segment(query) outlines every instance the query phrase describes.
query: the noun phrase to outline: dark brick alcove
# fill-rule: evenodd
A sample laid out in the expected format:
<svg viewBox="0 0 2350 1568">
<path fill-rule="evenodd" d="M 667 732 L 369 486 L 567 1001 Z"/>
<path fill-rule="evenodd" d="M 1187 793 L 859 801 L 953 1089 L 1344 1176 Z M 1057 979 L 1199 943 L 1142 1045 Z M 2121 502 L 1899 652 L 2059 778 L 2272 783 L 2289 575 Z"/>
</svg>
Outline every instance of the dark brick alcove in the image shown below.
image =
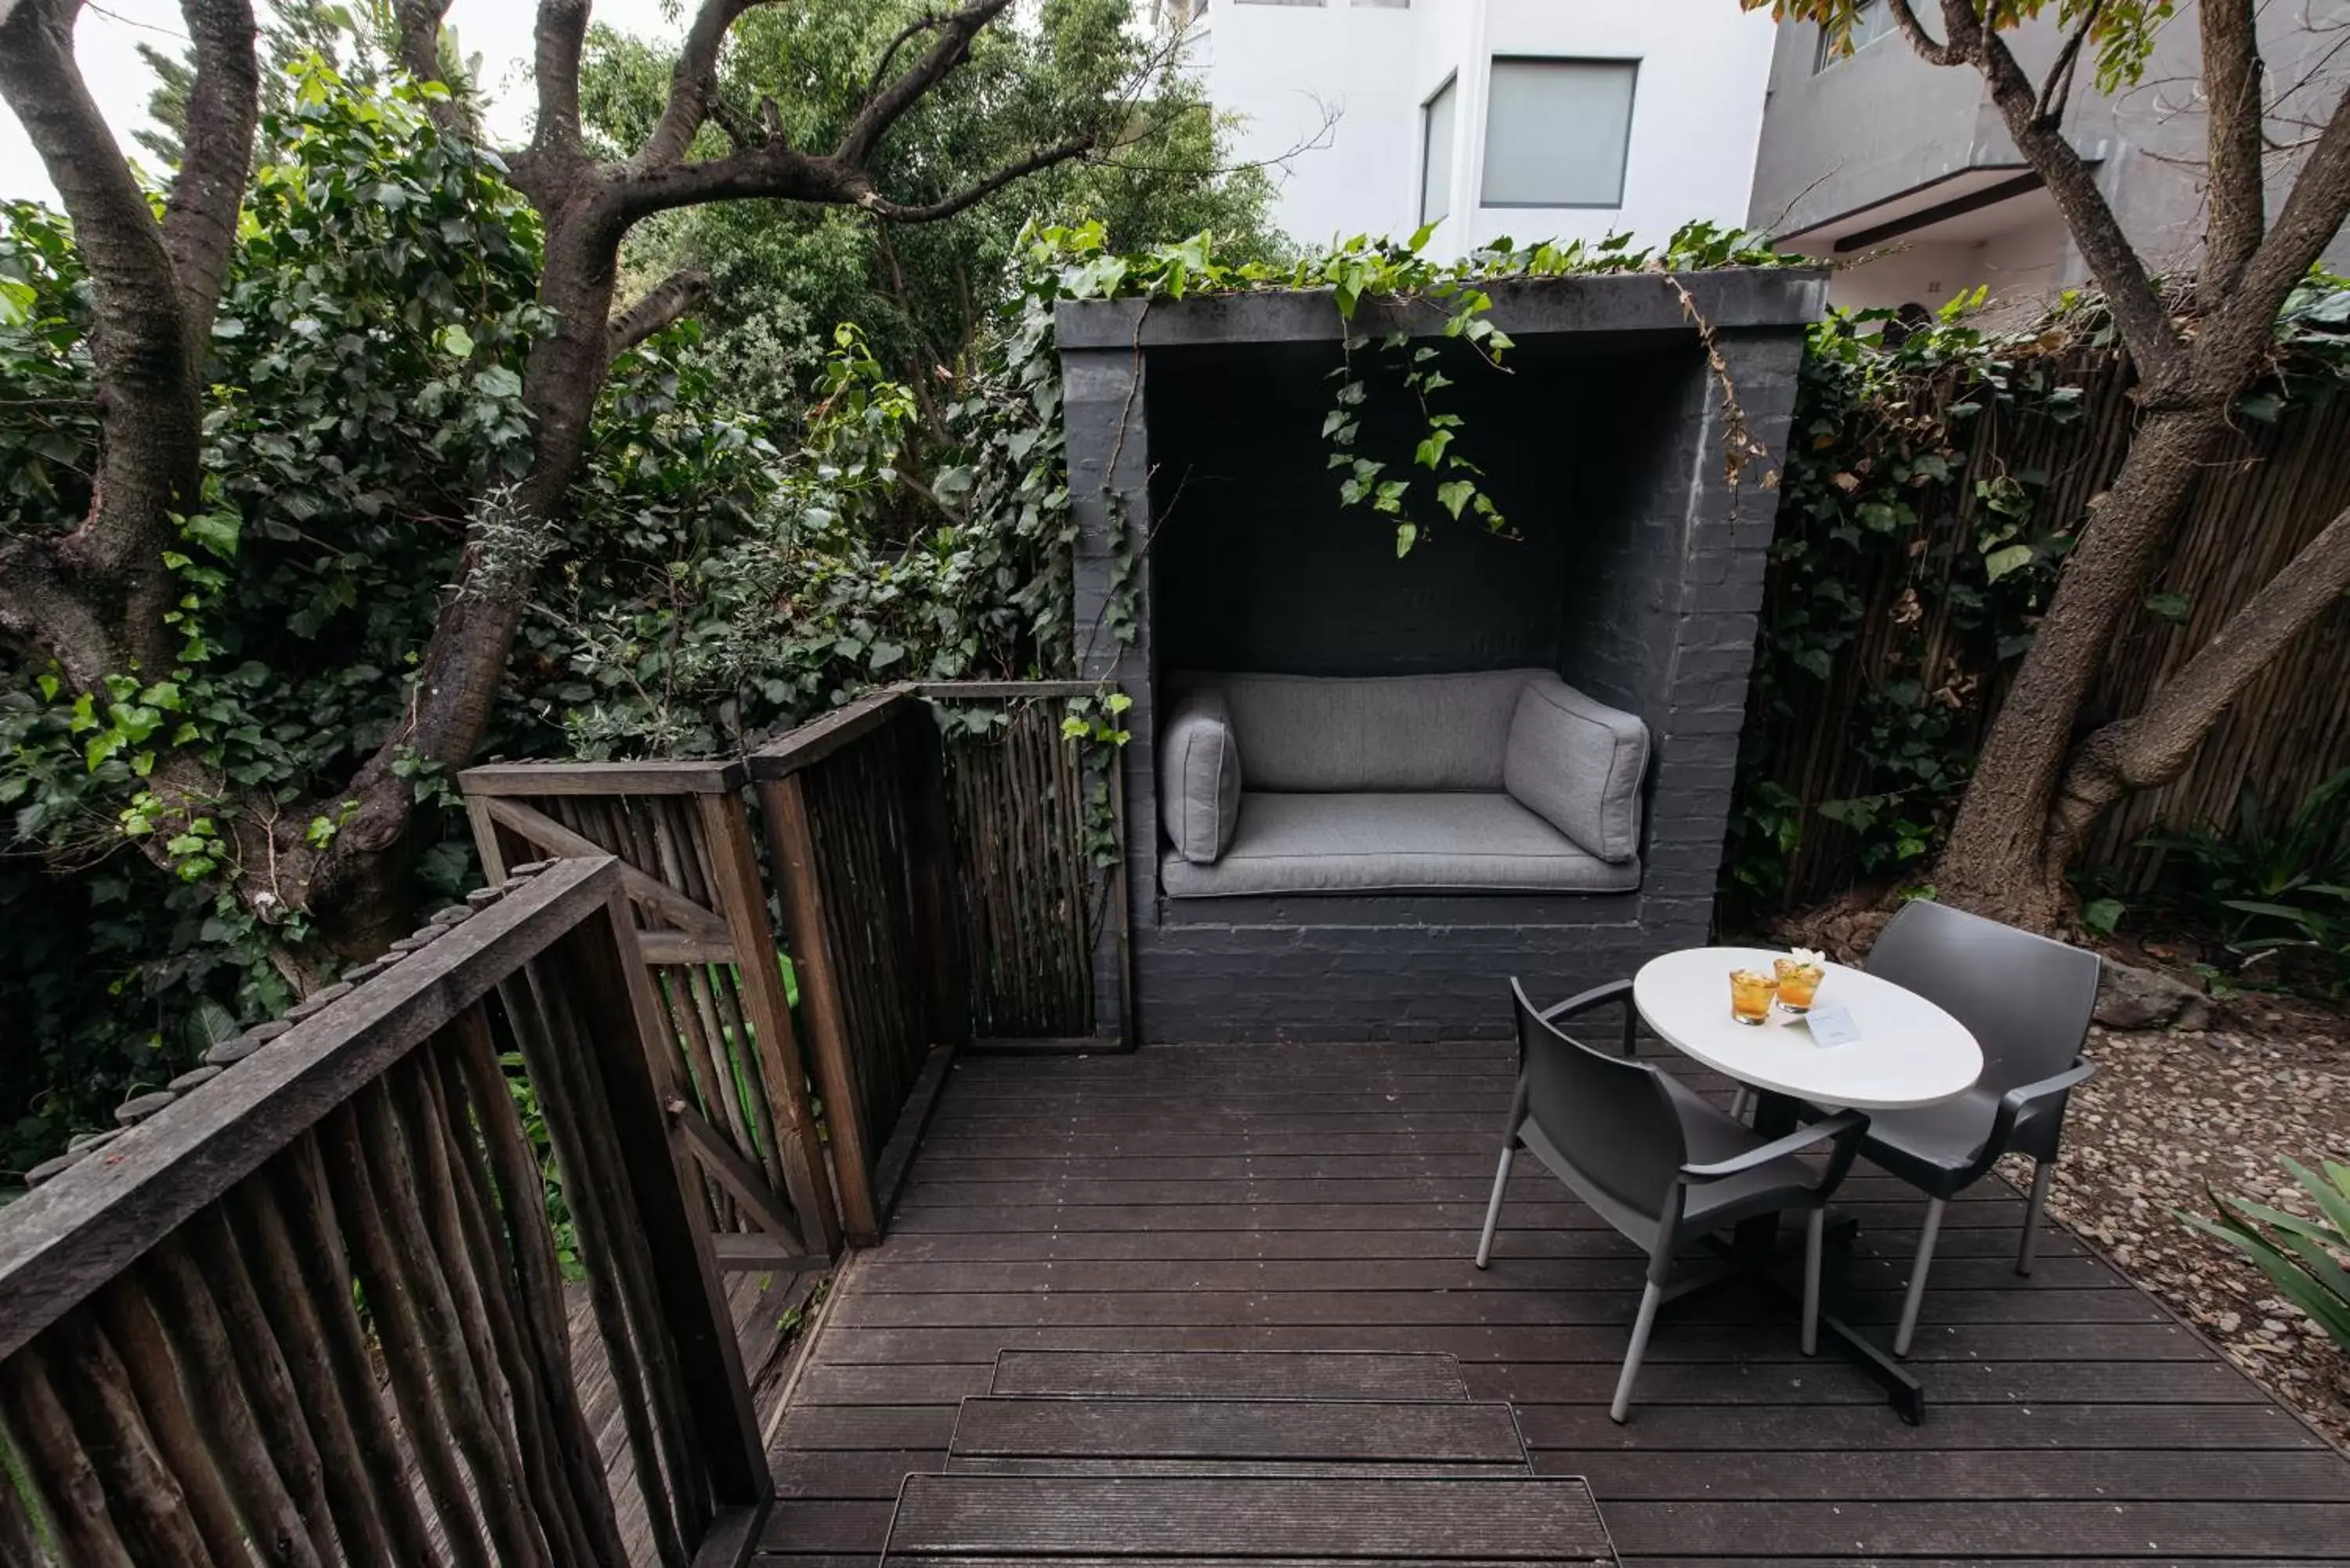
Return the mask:
<svg viewBox="0 0 2350 1568">
<path fill-rule="evenodd" d="M 1518 343 L 1503 375 L 1443 342 L 1461 437 L 1518 537 L 1492 538 L 1468 524 L 1443 525 L 1399 561 L 1390 524 L 1361 509 L 1341 509 L 1321 430 L 1339 359 L 1340 323 L 1326 294 L 1064 304 L 1060 314 L 1073 501 L 1078 514 L 1077 632 L 1083 672 L 1111 675 L 1136 699 L 1123 765 L 1129 992 L 1118 994 L 1115 965 L 1102 965 L 1104 1023 L 1129 1005 L 1131 1033 L 1144 1041 L 1431 1038 L 1506 1033 L 1505 977 L 1553 996 L 1630 971 L 1646 955 L 1705 940 L 1730 795 L 1776 491 L 1724 482 L 1720 395 L 1677 297 L 1659 277 L 1633 275 L 1498 285 L 1492 319 Z M 1641 715 L 1653 733 L 1640 889 L 1631 894 L 1173 899 L 1161 895 L 1153 745 L 1159 682 L 1178 669 L 1243 669 L 1353 676 L 1517 666 L 1548 666 L 1597 698 Z M 1686 280 L 1716 336 L 1752 431 L 1776 452 L 1785 435 L 1803 330 L 1824 303 L 1819 274 L 1734 270 Z M 1381 373 L 1377 349 L 1362 352 L 1375 388 L 1360 449 L 1403 467 L 1418 434 L 1403 389 Z M 1122 517 L 1135 566 L 1139 637 L 1122 650 L 1098 629 L 1118 564 L 1113 519 Z M 1435 335 L 1442 314 L 1422 306 L 1365 325 Z"/>
</svg>

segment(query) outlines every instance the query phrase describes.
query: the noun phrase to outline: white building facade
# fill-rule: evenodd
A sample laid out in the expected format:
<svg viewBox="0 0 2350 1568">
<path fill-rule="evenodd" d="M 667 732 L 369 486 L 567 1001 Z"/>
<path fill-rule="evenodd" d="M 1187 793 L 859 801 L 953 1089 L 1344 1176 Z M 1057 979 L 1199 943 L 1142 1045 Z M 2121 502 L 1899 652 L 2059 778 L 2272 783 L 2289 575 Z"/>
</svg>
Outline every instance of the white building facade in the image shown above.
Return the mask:
<svg viewBox="0 0 2350 1568">
<path fill-rule="evenodd" d="M 1204 77 L 1216 109 L 1241 116 L 1236 157 L 1276 162 L 1280 223 L 1302 244 L 1363 234 L 1403 235 L 1436 221 L 1433 254 L 1458 254 L 1495 240 L 1596 239 L 1619 230 L 1653 244 L 1692 218 L 1738 226 L 1747 214 L 1774 33 L 1767 14 L 1743 12 L 1733 0 L 1159 0 L 1163 9 L 1190 13 L 1189 63 Z"/>
</svg>

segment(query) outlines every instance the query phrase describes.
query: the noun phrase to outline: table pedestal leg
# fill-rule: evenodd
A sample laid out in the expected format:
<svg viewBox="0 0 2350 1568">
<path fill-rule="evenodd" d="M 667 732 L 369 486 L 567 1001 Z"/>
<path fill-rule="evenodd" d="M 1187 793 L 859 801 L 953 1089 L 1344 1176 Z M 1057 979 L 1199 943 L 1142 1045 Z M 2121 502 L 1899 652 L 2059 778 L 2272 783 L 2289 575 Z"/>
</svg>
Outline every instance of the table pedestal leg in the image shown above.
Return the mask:
<svg viewBox="0 0 2350 1568">
<path fill-rule="evenodd" d="M 1841 1320 L 1823 1313 L 1819 1324 L 1823 1346 L 1833 1347 L 1885 1389 L 1889 1402 L 1905 1421 L 1914 1426 L 1922 1420 L 1925 1407 L 1924 1387 L 1899 1361 Z M 1780 1220 L 1775 1212 L 1743 1220 L 1735 1229 L 1729 1251 L 1739 1270 L 1762 1282 L 1772 1293 L 1801 1309 L 1801 1292 L 1788 1290 L 1777 1278 Z M 1796 1103 L 1789 1096 L 1766 1091 L 1760 1094 L 1753 1124 L 1755 1134 L 1767 1141 L 1794 1131 L 1798 1119 Z"/>
</svg>

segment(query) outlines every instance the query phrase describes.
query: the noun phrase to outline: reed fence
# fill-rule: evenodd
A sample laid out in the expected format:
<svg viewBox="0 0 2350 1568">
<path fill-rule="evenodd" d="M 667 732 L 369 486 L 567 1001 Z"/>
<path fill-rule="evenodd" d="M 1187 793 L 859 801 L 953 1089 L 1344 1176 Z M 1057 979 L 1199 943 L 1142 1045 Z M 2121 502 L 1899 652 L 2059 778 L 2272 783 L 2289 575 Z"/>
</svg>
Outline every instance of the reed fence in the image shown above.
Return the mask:
<svg viewBox="0 0 2350 1568">
<path fill-rule="evenodd" d="M 126 1105 L 130 1126 L 0 1215 L 0 1409 L 9 1475 L 0 1479 L 0 1559 L 13 1565 L 354 1563 L 374 1568 L 741 1563 L 755 1546 L 773 1491 L 706 1229 L 696 1223 L 663 1115 L 671 1067 L 617 863 L 602 857 L 566 861 L 485 893 L 400 944 L 359 984 L 336 986 L 224 1047 L 182 1088 Z M 591 1343 L 574 1345 L 540 1159 L 501 1057 L 525 1064 L 554 1154 L 593 1310 Z M 626 1444 L 603 1455 L 578 1397 L 591 1364 L 618 1386 Z"/>
<path fill-rule="evenodd" d="M 1954 692 L 1960 751 L 1977 748 L 2012 675 L 1948 587 L 1972 549 L 1977 480 L 2032 471 L 2043 477 L 2027 534 L 2074 528 L 2120 470 L 2135 418 L 2128 369 L 2108 353 L 2071 361 L 2061 379 L 2082 389 L 2076 416 L 2060 421 L 2043 409 L 1986 407 L 1968 433 L 1959 483 L 1922 494 L 1920 525 L 1906 556 L 1886 551 L 1842 587 L 1866 607 L 1855 640 L 1825 681 L 1796 676 L 1784 683 L 1785 715 L 1750 715 L 1749 738 L 1765 745 L 1761 772 L 1804 806 L 1804 832 L 1788 864 L 1785 902 L 1799 907 L 1831 896 L 1861 877 L 1856 835 L 1816 813 L 1819 804 L 1869 793 L 1861 694 L 1880 680 L 1926 671 L 1926 688 Z M 2294 405 L 2272 423 L 2242 421 L 2228 449 L 2198 480 L 2185 522 L 2148 596 L 2178 595 L 2189 607 L 2182 622 L 2143 604 L 2129 615 L 2084 712 L 2090 722 L 2131 714 L 2350 500 L 2350 399 Z M 2249 783 L 2271 810 L 2289 810 L 2314 784 L 2350 762 L 2350 602 L 2303 634 L 2235 702 L 2178 781 L 2131 797 L 2103 822 L 2084 859 L 2125 891 L 2145 891 L 2158 881 L 2164 856 L 2144 840 L 2202 824 L 2232 825 L 2240 792 Z M 1773 566 L 1762 613 L 1765 624 L 1801 584 L 1789 563 Z M 1922 659 L 1893 659 L 1914 637 L 1923 644 Z"/>
</svg>

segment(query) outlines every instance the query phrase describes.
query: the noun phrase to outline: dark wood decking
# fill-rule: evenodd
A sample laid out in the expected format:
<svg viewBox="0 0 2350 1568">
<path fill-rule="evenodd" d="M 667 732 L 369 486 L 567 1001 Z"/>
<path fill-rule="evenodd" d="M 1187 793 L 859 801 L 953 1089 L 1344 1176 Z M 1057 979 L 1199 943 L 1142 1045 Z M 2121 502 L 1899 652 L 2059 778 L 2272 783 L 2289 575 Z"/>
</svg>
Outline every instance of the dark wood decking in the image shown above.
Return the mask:
<svg viewBox="0 0 2350 1568">
<path fill-rule="evenodd" d="M 1030 1349 L 1425 1351 L 1457 1355 L 1472 1399 L 1513 1401 L 1538 1475 L 1586 1475 L 1625 1562 L 1688 1568 L 1741 1561 L 1818 1565 L 1901 1560 L 1912 1568 L 2097 1562 L 2117 1568 L 2350 1561 L 2350 1464 L 2072 1237 L 2052 1228 L 2032 1281 L 2011 1272 L 2022 1201 L 1995 1183 L 1951 1207 L 1913 1357 L 1933 1405 L 1923 1427 L 1906 1428 L 1861 1375 L 1838 1361 L 1801 1357 L 1791 1314 L 1756 1296 L 1722 1292 L 1677 1303 L 1660 1320 L 1628 1427 L 1605 1414 L 1641 1276 L 1633 1251 L 1524 1160 L 1489 1272 L 1470 1265 L 1507 1101 L 1511 1054 L 1501 1045 L 1154 1048 L 1127 1058 L 963 1060 L 953 1072 L 888 1241 L 845 1271 L 785 1420 L 774 1459 L 780 1492 L 764 1561 L 808 1568 L 875 1563 L 905 1473 L 941 1470 L 962 1397 L 990 1393 L 999 1351 Z M 1890 1179 L 1860 1173 L 1838 1205 L 1864 1226 L 1855 1251 L 1831 1259 L 1828 1307 L 1888 1338 L 1922 1202 Z"/>
</svg>

